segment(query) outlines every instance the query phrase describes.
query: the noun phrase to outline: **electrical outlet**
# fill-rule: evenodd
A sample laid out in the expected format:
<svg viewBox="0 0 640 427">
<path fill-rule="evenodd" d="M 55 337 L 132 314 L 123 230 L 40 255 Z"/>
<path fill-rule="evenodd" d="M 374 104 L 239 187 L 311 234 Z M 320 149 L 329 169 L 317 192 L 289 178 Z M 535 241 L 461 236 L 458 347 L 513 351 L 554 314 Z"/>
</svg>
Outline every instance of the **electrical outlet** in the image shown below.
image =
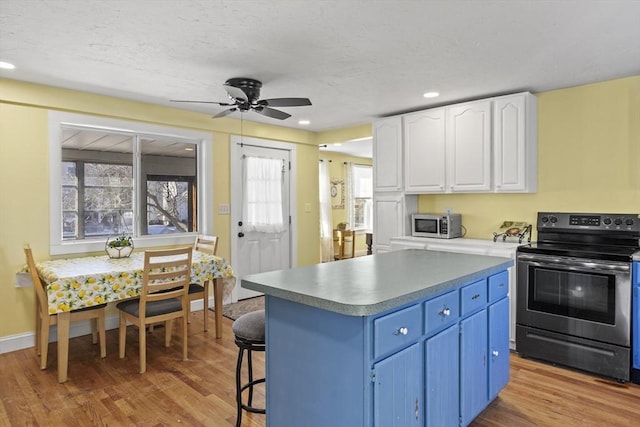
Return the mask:
<svg viewBox="0 0 640 427">
<path fill-rule="evenodd" d="M 230 205 L 228 204 L 222 204 L 218 205 L 218 214 L 225 215 L 229 215 L 230 213 Z"/>
</svg>

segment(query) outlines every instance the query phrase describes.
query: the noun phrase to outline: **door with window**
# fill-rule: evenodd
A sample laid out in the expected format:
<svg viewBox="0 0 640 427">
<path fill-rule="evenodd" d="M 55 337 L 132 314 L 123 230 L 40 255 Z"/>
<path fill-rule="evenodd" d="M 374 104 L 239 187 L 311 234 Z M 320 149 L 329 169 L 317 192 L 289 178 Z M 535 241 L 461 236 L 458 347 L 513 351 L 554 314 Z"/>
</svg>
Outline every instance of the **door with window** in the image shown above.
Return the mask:
<svg viewBox="0 0 640 427">
<path fill-rule="evenodd" d="M 282 269 L 291 268 L 290 155 L 290 150 L 277 143 L 273 144 L 269 141 L 244 138 L 244 142 L 232 137 L 231 158 L 232 201 L 231 217 L 232 264 L 236 275 L 239 279 L 247 275 Z M 244 299 L 259 295 L 259 293 L 242 288 L 239 281 L 234 291 L 236 299 Z"/>
</svg>

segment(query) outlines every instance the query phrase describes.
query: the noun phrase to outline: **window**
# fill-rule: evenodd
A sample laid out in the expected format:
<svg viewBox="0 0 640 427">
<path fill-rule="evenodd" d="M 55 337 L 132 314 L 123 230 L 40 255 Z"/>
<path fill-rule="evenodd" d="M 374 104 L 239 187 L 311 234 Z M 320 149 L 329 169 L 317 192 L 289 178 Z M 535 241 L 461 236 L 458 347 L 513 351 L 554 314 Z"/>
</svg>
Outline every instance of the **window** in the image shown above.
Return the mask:
<svg viewBox="0 0 640 427">
<path fill-rule="evenodd" d="M 351 215 L 350 222 L 355 230 L 368 230 L 372 229 L 372 208 L 373 204 L 372 197 L 372 190 L 373 186 L 372 175 L 372 166 L 366 165 L 361 165 L 353 164 L 351 167 L 351 186 L 350 197 Z"/>
<path fill-rule="evenodd" d="M 106 239 L 112 235 L 125 233 L 133 236 L 137 248 L 191 242 L 195 233 L 212 231 L 212 220 L 198 220 L 211 217 L 211 180 L 211 168 L 203 168 L 204 164 L 211 165 L 211 136 L 205 133 L 87 116 L 50 112 L 51 194 L 51 254 L 58 254 L 102 250 Z"/>
</svg>

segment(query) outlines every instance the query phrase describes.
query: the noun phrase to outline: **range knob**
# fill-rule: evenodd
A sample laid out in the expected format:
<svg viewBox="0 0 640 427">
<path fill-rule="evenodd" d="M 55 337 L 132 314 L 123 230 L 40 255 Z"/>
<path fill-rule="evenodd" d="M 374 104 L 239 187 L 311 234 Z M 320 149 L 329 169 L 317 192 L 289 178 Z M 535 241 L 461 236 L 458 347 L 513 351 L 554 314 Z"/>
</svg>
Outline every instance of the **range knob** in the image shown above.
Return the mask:
<svg viewBox="0 0 640 427">
<path fill-rule="evenodd" d="M 616 218 L 614 222 L 616 226 L 617 224 L 618 226 L 622 224 L 622 219 L 620 218 Z"/>
<path fill-rule="evenodd" d="M 555 222 L 556 224 L 558 220 L 557 217 L 553 216 L 550 217 L 550 222 L 555 224 Z"/>
<path fill-rule="evenodd" d="M 543 223 L 547 223 L 549 221 L 548 217 L 544 216 L 541 218 L 541 222 Z"/>
<path fill-rule="evenodd" d="M 608 217 L 604 219 L 603 222 L 606 225 L 611 225 L 612 221 L 611 218 Z"/>
<path fill-rule="evenodd" d="M 626 220 L 625 223 L 628 226 L 632 226 L 634 223 L 633 219 L 630 218 Z"/>
</svg>

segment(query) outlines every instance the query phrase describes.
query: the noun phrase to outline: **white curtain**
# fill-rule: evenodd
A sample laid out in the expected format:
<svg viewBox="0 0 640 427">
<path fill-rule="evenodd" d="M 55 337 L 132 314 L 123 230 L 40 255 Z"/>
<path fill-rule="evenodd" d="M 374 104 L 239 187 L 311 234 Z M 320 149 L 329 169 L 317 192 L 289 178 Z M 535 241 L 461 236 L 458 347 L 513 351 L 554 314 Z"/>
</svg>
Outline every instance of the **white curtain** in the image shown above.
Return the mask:
<svg viewBox="0 0 640 427">
<path fill-rule="evenodd" d="M 345 183 L 347 198 L 347 222 L 348 220 L 347 228 L 351 229 L 355 229 L 354 191 L 353 174 L 353 162 L 344 162 L 344 171 Z"/>
<path fill-rule="evenodd" d="M 327 160 L 321 161 L 319 167 L 319 191 L 320 213 L 320 221 L 321 225 L 320 229 L 321 243 L 321 261 L 324 262 L 332 261 L 334 256 L 333 249 L 333 234 L 332 213 L 330 189 L 330 184 L 329 163 Z"/>
<path fill-rule="evenodd" d="M 282 232 L 286 230 L 283 214 L 283 194 L 284 164 L 282 159 L 255 157 L 246 156 L 244 160 L 243 201 L 243 216 L 244 220 L 243 229 L 249 231 L 272 233 Z"/>
</svg>

